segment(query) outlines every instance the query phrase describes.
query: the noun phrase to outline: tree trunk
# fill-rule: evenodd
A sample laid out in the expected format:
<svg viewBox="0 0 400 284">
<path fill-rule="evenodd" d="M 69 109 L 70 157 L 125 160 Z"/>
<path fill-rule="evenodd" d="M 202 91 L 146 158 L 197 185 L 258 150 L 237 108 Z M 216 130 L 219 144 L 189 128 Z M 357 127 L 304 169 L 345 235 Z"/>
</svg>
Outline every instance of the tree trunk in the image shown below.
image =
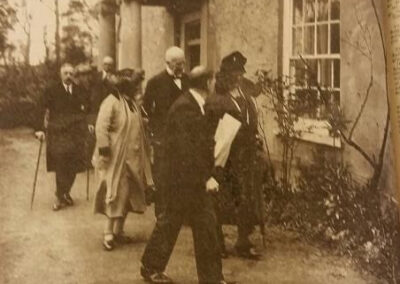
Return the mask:
<svg viewBox="0 0 400 284">
<path fill-rule="evenodd" d="M 56 20 L 55 39 L 55 47 L 56 61 L 56 65 L 59 66 L 60 62 L 60 28 L 59 9 L 58 0 L 55 0 L 55 16 Z"/>
</svg>

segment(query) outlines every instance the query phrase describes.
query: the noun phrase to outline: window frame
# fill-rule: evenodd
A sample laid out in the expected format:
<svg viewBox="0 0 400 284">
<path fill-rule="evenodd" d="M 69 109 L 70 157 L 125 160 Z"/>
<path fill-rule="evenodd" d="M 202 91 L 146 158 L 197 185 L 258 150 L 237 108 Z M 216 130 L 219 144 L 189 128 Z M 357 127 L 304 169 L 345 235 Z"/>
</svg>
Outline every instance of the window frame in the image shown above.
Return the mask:
<svg viewBox="0 0 400 284">
<path fill-rule="evenodd" d="M 329 127 L 326 119 L 319 119 L 300 117 L 295 126 L 297 130 L 301 131 L 301 137 L 298 139 L 339 148 L 342 146 L 340 137 L 334 137 L 329 134 Z M 339 29 L 341 26 L 339 13 L 339 19 L 331 21 L 330 16 L 328 16 L 328 20 L 316 23 L 314 22 L 310 23 L 310 26 L 314 26 L 314 55 L 301 54 L 301 57 L 306 60 L 309 59 L 333 59 L 331 60 L 341 59 L 341 51 L 337 54 L 330 54 L 331 42 L 330 34 L 331 24 L 339 23 Z M 300 59 L 299 55 L 293 55 L 293 32 L 293 0 L 283 0 L 283 35 L 282 39 L 283 43 L 282 48 L 282 76 L 289 78 L 291 65 L 291 60 Z M 328 54 L 317 54 L 317 28 L 318 24 L 328 24 Z M 339 96 L 341 96 L 341 90 L 340 85 L 337 89 L 339 92 Z M 318 81 L 320 81 L 320 72 L 317 71 Z M 290 92 L 286 90 L 285 97 L 287 98 Z M 304 27 L 302 30 L 302 41 L 304 38 Z M 333 86 L 333 72 L 331 72 L 332 84 Z M 341 70 L 339 70 L 339 75 L 341 78 Z M 331 0 L 327 2 L 331 5 Z M 300 25 L 304 25 L 303 21 Z M 301 50 L 304 51 L 304 46 Z M 315 13 L 317 15 L 317 9 Z"/>
</svg>

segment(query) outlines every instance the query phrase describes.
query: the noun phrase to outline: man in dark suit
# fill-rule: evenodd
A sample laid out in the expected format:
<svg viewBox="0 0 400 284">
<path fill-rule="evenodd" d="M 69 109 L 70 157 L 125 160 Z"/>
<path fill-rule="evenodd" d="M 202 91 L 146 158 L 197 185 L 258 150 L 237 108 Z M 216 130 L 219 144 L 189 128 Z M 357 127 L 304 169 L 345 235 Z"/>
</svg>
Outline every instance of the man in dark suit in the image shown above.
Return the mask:
<svg viewBox="0 0 400 284">
<path fill-rule="evenodd" d="M 169 192 L 165 212 L 158 219 L 151 237 L 146 247 L 142 260 L 141 274 L 148 281 L 152 283 L 172 283 L 171 279 L 163 273 L 171 255 L 181 227 L 184 221 L 187 220 L 193 231 L 195 254 L 199 283 L 217 284 L 226 283 L 223 279 L 221 258 L 216 229 L 216 218 L 211 193 L 218 190 L 218 182 L 213 175 L 214 160 L 213 153 L 214 140 L 209 130 L 203 107 L 213 75 L 203 67 L 199 66 L 193 69 L 189 76 L 191 88 L 178 98 L 169 111 L 166 124 L 164 140 L 165 146 L 168 150 L 162 160 L 162 168 L 165 172 L 164 181 Z"/>
<path fill-rule="evenodd" d="M 94 80 L 90 97 L 90 111 L 88 119 L 90 124 L 95 125 L 100 106 L 103 101 L 109 94 L 114 92 L 115 89 L 110 82 L 110 77 L 112 73 L 113 75 L 114 69 L 114 60 L 109 56 L 105 56 L 103 60 L 103 69 L 96 74 Z"/>
<path fill-rule="evenodd" d="M 238 229 L 238 237 L 235 247 L 239 256 L 252 259 L 257 259 L 261 256 L 254 248 L 250 241 L 249 237 L 258 221 L 258 217 L 255 211 L 254 198 L 260 198 L 255 196 L 254 181 L 255 170 L 258 165 L 254 163 L 257 161 L 258 129 L 257 113 L 253 102 L 247 93 L 243 92 L 243 75 L 245 72 L 244 66 L 246 62 L 246 58 L 239 52 L 234 52 L 223 59 L 216 80 L 216 94 L 209 97 L 205 106 L 206 113 L 209 118 L 211 128 L 216 129 L 219 121 L 225 114 L 229 114 L 241 123 L 240 127 L 231 146 L 228 160 L 224 168 L 224 179 L 223 188 L 218 195 L 219 201 L 218 211 L 219 222 L 232 223 L 236 224 Z M 221 228 L 219 233 L 222 250 L 224 250 L 224 242 Z"/>
<path fill-rule="evenodd" d="M 165 55 L 166 69 L 153 77 L 148 81 L 143 99 L 144 101 L 143 107 L 148 116 L 149 122 L 149 128 L 152 134 L 152 143 L 154 152 L 153 173 L 156 188 L 155 205 L 155 212 L 157 217 L 165 208 L 165 190 L 164 190 L 159 161 L 162 159 L 162 147 L 161 143 L 166 120 L 167 114 L 171 106 L 179 96 L 188 89 L 188 79 L 184 71 L 185 58 L 183 50 L 175 46 L 168 49 Z"/>
<path fill-rule="evenodd" d="M 71 64 L 66 63 L 61 66 L 60 73 L 61 80 L 46 89 L 41 100 L 42 118 L 47 114 L 47 119 L 40 119 L 46 123 L 38 123 L 35 134 L 38 139 L 43 140 L 47 130 L 47 170 L 56 174 L 56 200 L 53 206 L 53 210 L 56 211 L 67 205 L 73 205 L 73 200 L 70 194 L 71 189 L 77 173 L 86 170 L 85 140 L 88 132 L 87 116 L 88 106 L 88 96 L 80 87 L 73 82 L 74 69 Z"/>
</svg>

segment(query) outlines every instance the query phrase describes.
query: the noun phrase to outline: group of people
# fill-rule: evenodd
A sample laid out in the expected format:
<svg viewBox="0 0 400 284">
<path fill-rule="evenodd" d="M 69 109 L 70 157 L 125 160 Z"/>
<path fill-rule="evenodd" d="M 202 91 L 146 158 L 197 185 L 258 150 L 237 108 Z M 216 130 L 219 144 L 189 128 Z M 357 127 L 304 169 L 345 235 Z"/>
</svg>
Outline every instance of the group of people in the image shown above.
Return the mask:
<svg viewBox="0 0 400 284">
<path fill-rule="evenodd" d="M 144 279 L 152 283 L 172 283 L 165 270 L 183 223 L 189 225 L 193 231 L 194 249 L 199 283 L 221 284 L 226 283 L 222 273 L 222 258 L 228 257 L 221 225 L 228 222 L 237 225 L 238 235 L 235 250 L 238 256 L 257 260 L 261 256 L 255 249 L 249 238 L 261 216 L 263 199 L 259 186 L 263 179 L 262 144 L 258 135 L 257 109 L 253 99 L 260 92 L 252 82 L 244 77 L 246 59 L 240 52 L 236 51 L 224 57 L 217 73 L 203 66 L 196 66 L 187 75 L 184 71 L 185 57 L 183 50 L 178 47 L 170 47 L 165 54 L 166 68 L 148 81 L 144 94 L 141 93 L 141 84 L 144 78 L 144 72 L 125 68 L 114 73 L 112 57 L 104 57 L 104 69 L 91 79 L 89 66 L 81 65 L 75 68 L 67 62 L 61 66 L 59 82 L 45 91 L 41 105 L 43 123 L 39 123 L 35 133 L 38 139 L 47 138 L 47 169 L 56 173 L 56 201 L 52 207 L 55 211 L 74 204 L 70 193 L 76 174 L 87 169 L 90 155 L 96 178 L 95 212 L 105 214 L 107 218 L 102 246 L 107 250 L 112 250 L 114 246 L 133 241 L 124 232 L 124 223 L 129 212 L 144 213 L 150 199 L 154 199 L 156 223 L 143 255 L 140 273 Z M 216 135 L 220 122 L 227 114 L 237 121 L 240 126 L 229 148 L 228 160 L 222 165 L 216 162 Z"/>
</svg>

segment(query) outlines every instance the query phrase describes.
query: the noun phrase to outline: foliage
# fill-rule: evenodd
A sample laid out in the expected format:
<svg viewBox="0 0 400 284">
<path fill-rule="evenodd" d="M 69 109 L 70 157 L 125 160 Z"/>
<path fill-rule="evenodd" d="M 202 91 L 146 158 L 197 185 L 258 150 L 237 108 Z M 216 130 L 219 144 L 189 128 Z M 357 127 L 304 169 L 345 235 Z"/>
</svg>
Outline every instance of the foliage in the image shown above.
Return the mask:
<svg viewBox="0 0 400 284">
<path fill-rule="evenodd" d="M 93 10 L 85 1 L 79 0 L 69 0 L 68 10 L 61 16 L 66 20 L 66 24 L 62 28 L 62 35 L 61 39 L 63 56 L 66 61 L 76 64 L 91 60 L 93 56 L 93 43 L 97 36 L 97 34 L 92 27 L 94 24 L 94 14 Z"/>
<path fill-rule="evenodd" d="M 291 188 L 292 175 L 293 159 L 297 143 L 297 139 L 301 136 L 301 132 L 296 128 L 296 124 L 301 114 L 302 110 L 294 102 L 294 100 L 288 100 L 285 94 L 290 91 L 289 85 L 281 78 L 273 79 L 269 76 L 269 72 L 264 70 L 259 70 L 256 72 L 257 80 L 257 84 L 261 90 L 261 94 L 268 97 L 272 104 L 272 110 L 275 114 L 275 119 L 277 123 L 279 131 L 279 135 L 282 145 L 281 177 L 279 181 L 285 189 Z M 264 141 L 266 145 L 268 141 Z"/>
<path fill-rule="evenodd" d="M 2 91 L 0 94 L 0 128 L 7 128 L 19 126 L 34 126 L 38 119 L 37 104 L 40 96 L 43 92 L 45 87 L 51 82 L 55 80 L 58 75 L 57 67 L 53 64 L 47 65 L 29 66 L 25 65 L 19 66 L 13 65 L 8 67 L 7 71 L 4 70 L 0 71 L 0 84 L 2 87 Z"/>
<path fill-rule="evenodd" d="M 14 50 L 15 46 L 9 42 L 8 37 L 8 32 L 13 29 L 13 25 L 16 21 L 16 10 L 12 7 L 8 1 L 9 0 L 0 0 L 0 55 L 2 58 L 5 64 L 9 63 L 6 57 L 6 52 Z"/>
<path fill-rule="evenodd" d="M 296 190 L 288 191 L 281 187 L 269 187 L 266 192 L 267 202 L 270 206 L 268 211 L 269 221 L 300 232 L 308 239 L 330 245 L 340 253 L 351 256 L 380 277 L 384 277 L 394 283 L 399 276 L 400 246 L 400 232 L 398 224 L 398 205 L 390 199 L 385 200 L 386 208 L 382 209 L 383 199 L 382 194 L 369 184 L 362 186 L 353 179 L 349 166 L 337 160 L 328 153 L 321 150 L 314 153 L 314 162 L 310 165 L 299 165 L 300 173 L 297 183 Z"/>
</svg>

